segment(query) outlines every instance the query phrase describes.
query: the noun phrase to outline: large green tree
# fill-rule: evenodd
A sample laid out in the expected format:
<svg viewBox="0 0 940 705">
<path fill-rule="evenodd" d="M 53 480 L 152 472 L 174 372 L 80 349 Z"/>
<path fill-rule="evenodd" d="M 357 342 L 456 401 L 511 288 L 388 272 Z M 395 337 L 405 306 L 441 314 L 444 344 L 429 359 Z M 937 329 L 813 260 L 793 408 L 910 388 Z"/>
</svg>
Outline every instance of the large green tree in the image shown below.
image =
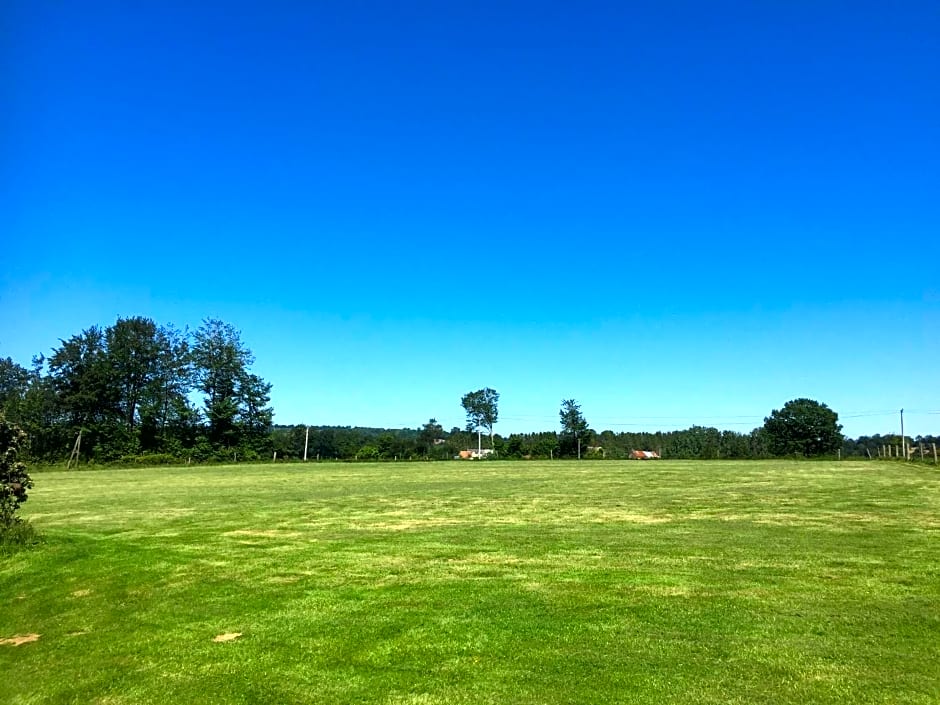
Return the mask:
<svg viewBox="0 0 940 705">
<path fill-rule="evenodd" d="M 109 377 L 108 384 L 113 387 L 118 409 L 122 422 L 130 429 L 134 429 L 138 423 L 140 406 L 147 396 L 154 391 L 161 351 L 157 325 L 150 319 L 139 317 L 125 319 L 120 318 L 105 331 L 106 356 Z"/>
<path fill-rule="evenodd" d="M 476 391 L 469 392 L 462 397 L 461 403 L 466 413 L 468 431 L 476 431 L 478 435 L 478 450 L 480 445 L 479 436 L 481 429 L 486 429 L 490 437 L 490 447 L 493 448 L 493 427 L 498 419 L 498 409 L 499 393 L 491 388 L 484 388 Z"/>
<path fill-rule="evenodd" d="M 207 319 L 195 333 L 192 351 L 197 387 L 205 394 L 204 405 L 208 428 L 208 440 L 217 448 L 238 447 L 243 440 L 253 445 L 270 431 L 273 412 L 268 405 L 271 385 L 248 370 L 255 358 L 243 343 L 239 332 L 234 326 L 215 319 Z"/>
<path fill-rule="evenodd" d="M 562 430 L 561 435 L 561 443 L 562 453 L 576 449 L 577 458 L 581 458 L 581 446 L 588 433 L 588 424 L 582 412 L 579 404 L 573 399 L 567 399 L 562 401 L 559 413 Z"/>
<path fill-rule="evenodd" d="M 97 326 L 93 326 L 63 341 L 60 347 L 54 350 L 48 362 L 48 366 L 59 406 L 68 415 L 71 427 L 77 430 L 83 427 L 104 425 L 118 413 L 118 394 L 111 382 L 111 372 L 108 361 L 105 333 Z"/>
<path fill-rule="evenodd" d="M 30 382 L 30 371 L 21 366 L 9 358 L 0 358 L 0 412 L 9 414 L 9 410 L 15 410 L 25 397 L 28 391 Z"/>
<path fill-rule="evenodd" d="M 195 438 L 199 414 L 189 399 L 189 394 L 195 385 L 191 351 L 187 334 L 171 326 L 162 326 L 156 331 L 157 355 L 154 372 L 140 406 L 141 430 L 141 444 L 144 449 L 157 449 L 163 452 L 180 453 L 183 447 L 191 447 Z"/>
<path fill-rule="evenodd" d="M 799 398 L 788 402 L 779 410 L 773 410 L 765 420 L 764 429 L 771 453 L 778 456 L 797 455 L 808 457 L 833 454 L 841 447 L 843 439 L 837 413 L 824 404 L 811 399 Z"/>
<path fill-rule="evenodd" d="M 426 457 L 430 457 L 434 447 L 440 440 L 444 439 L 445 434 L 442 426 L 435 418 L 431 418 L 420 430 L 418 436 L 418 441 L 421 447 L 424 451 Z"/>
</svg>

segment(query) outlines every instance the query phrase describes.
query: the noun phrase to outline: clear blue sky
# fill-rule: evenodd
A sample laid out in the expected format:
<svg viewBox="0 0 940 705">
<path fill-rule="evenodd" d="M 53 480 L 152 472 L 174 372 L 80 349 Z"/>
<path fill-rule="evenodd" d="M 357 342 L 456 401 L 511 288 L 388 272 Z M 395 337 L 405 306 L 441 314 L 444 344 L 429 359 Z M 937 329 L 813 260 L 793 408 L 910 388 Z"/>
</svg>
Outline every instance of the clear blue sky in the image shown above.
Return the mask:
<svg viewBox="0 0 940 705">
<path fill-rule="evenodd" d="M 940 434 L 940 2 L 231 2 L 4 0 L 0 9 L 0 352 L 24 364 L 84 328 L 134 314 L 193 328 L 208 316 L 234 323 L 258 358 L 254 370 L 272 383 L 276 422 L 415 427 L 434 415 L 447 427 L 465 423 L 458 399 L 467 391 L 490 385 L 502 394 L 498 432 L 557 429 L 560 400 L 575 397 L 593 428 L 656 430 L 700 424 L 747 431 L 792 397 L 814 397 L 838 411 L 849 435 L 895 431 L 901 406 L 912 434 Z"/>
</svg>

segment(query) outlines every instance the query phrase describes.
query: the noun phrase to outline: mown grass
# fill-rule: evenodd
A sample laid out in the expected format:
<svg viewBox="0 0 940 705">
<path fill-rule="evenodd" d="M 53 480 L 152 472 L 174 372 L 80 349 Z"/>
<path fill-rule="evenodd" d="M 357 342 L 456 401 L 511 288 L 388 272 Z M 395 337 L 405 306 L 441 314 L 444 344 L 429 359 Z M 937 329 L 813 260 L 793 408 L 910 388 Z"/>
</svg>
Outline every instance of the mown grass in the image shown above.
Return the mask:
<svg viewBox="0 0 940 705">
<path fill-rule="evenodd" d="M 703 462 L 520 462 L 171 468 L 42 474 L 24 511 L 46 540 L 31 550 L 0 558 L 0 638 L 39 633 L 35 642 L 0 646 L 0 703 L 940 703 L 940 472 L 892 463 Z M 219 644 L 212 638 L 228 632 L 242 636 Z"/>
</svg>

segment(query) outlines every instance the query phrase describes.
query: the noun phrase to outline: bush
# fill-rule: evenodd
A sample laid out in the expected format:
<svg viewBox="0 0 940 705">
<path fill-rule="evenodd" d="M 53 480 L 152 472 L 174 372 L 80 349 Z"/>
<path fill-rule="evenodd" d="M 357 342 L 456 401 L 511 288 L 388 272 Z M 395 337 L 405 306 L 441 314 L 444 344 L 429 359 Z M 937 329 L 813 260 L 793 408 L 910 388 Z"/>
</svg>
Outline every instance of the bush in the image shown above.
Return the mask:
<svg viewBox="0 0 940 705">
<path fill-rule="evenodd" d="M 20 454 L 26 451 L 27 436 L 19 427 L 6 421 L 4 417 L 0 416 L 0 544 L 28 542 L 29 535 L 34 533 L 16 513 L 20 505 L 27 500 L 27 492 L 33 485 L 24 463 L 19 460 Z"/>
<path fill-rule="evenodd" d="M 185 464 L 185 461 L 169 453 L 146 453 L 144 454 L 123 456 L 116 464 L 121 466 L 132 467 L 146 467 L 168 465 L 178 465 Z"/>
<path fill-rule="evenodd" d="M 14 523 L 4 528 L 0 528 L 0 555 L 5 555 L 13 553 L 20 549 L 41 543 L 43 539 L 30 522 L 17 517 Z"/>
</svg>

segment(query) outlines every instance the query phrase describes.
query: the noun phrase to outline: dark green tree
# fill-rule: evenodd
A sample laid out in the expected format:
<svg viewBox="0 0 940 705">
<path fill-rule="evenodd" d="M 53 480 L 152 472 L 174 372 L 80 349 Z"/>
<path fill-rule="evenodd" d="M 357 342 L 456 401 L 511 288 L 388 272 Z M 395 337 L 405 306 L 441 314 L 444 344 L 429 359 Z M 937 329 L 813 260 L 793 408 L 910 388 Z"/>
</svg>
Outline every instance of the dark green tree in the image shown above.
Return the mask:
<svg viewBox="0 0 940 705">
<path fill-rule="evenodd" d="M 191 351 L 187 334 L 171 326 L 162 326 L 156 332 L 157 357 L 154 373 L 142 399 L 140 407 L 142 449 L 179 454 L 195 442 L 198 423 L 198 412 L 188 398 L 195 384 Z"/>
<path fill-rule="evenodd" d="M 237 390 L 240 400 L 238 419 L 242 434 L 243 440 L 257 451 L 266 450 L 269 444 L 268 437 L 271 429 L 273 417 L 273 408 L 269 407 L 271 385 L 257 375 L 245 370 L 239 379 Z"/>
<path fill-rule="evenodd" d="M 215 319 L 206 319 L 194 335 L 193 356 L 197 388 L 204 394 L 204 410 L 208 426 L 208 436 L 211 443 L 218 447 L 234 447 L 238 445 L 236 420 L 239 410 L 239 383 L 247 368 L 253 361 L 251 353 L 242 343 L 240 334 L 234 326 Z"/>
<path fill-rule="evenodd" d="M 138 425 L 140 407 L 150 392 L 154 391 L 161 351 L 157 325 L 148 318 L 134 317 L 126 319 L 118 318 L 115 324 L 105 330 L 106 357 L 108 370 L 108 383 L 113 389 L 122 422 L 131 430 Z"/>
<path fill-rule="evenodd" d="M 832 454 L 837 452 L 843 443 L 842 427 L 838 422 L 838 415 L 826 405 L 810 399 L 802 398 L 788 401 L 781 409 L 772 411 L 769 417 L 765 418 L 764 429 L 771 453 L 778 456 L 797 455 L 808 457 Z"/>
<path fill-rule="evenodd" d="M 498 419 L 498 409 L 499 393 L 491 388 L 485 388 L 473 392 L 469 392 L 462 397 L 461 403 L 466 413 L 468 431 L 476 431 L 478 435 L 478 449 L 479 447 L 479 436 L 481 429 L 486 429 L 490 437 L 490 447 L 493 448 L 493 427 Z"/>
<path fill-rule="evenodd" d="M 27 394 L 30 383 L 30 371 L 21 366 L 9 358 L 0 358 L 0 413 L 5 413 L 10 417 L 10 410 L 15 410 Z"/>
<path fill-rule="evenodd" d="M 110 383 L 110 374 L 104 333 L 98 326 L 92 326 L 81 333 L 63 341 L 61 347 L 54 349 L 48 363 L 50 374 L 60 407 L 69 417 L 71 426 L 77 429 L 86 425 L 102 424 L 114 418 L 118 410 L 118 401 L 113 387 Z"/>
<path fill-rule="evenodd" d="M 443 440 L 445 436 L 443 426 L 439 424 L 435 418 L 431 418 L 421 429 L 418 436 L 418 442 L 425 453 L 426 457 L 430 457 L 435 446 L 439 441 Z"/>
<path fill-rule="evenodd" d="M 570 451 L 575 450 L 577 457 L 581 459 L 581 446 L 588 434 L 588 424 L 580 409 L 580 405 L 573 399 L 567 399 L 562 401 L 559 414 L 562 429 L 561 434 L 562 452 L 568 451 L 567 454 L 574 454 Z"/>
<path fill-rule="evenodd" d="M 192 357 L 197 388 L 205 394 L 204 405 L 210 443 L 217 448 L 234 448 L 244 443 L 260 452 L 271 426 L 273 411 L 268 405 L 271 385 L 248 370 L 255 360 L 249 349 L 242 343 L 240 334 L 234 326 L 215 319 L 207 319 L 194 334 Z"/>
</svg>

